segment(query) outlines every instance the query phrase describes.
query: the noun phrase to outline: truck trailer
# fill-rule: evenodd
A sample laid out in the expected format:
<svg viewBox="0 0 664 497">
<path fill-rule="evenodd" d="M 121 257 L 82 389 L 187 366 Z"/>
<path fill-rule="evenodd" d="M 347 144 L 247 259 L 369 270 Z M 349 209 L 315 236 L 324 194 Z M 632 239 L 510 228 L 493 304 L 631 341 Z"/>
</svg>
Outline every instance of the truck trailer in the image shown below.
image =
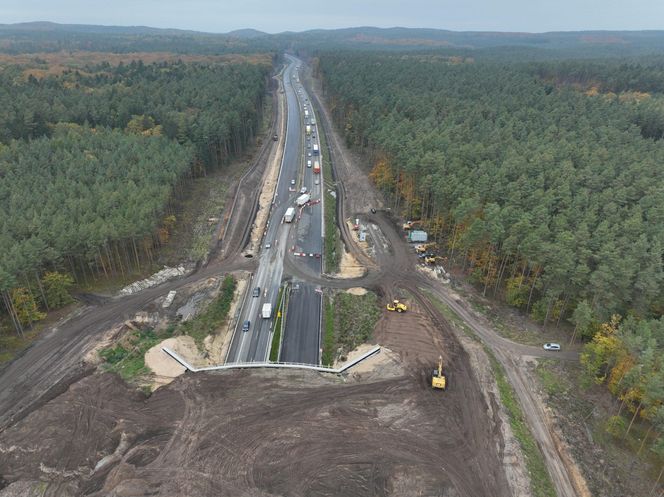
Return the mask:
<svg viewBox="0 0 664 497">
<path fill-rule="evenodd" d="M 270 303 L 264 303 L 262 308 L 262 312 L 261 314 L 263 319 L 269 319 L 271 316 L 272 308 L 272 304 Z"/>
<path fill-rule="evenodd" d="M 301 194 L 296 200 L 296 205 L 301 207 L 302 206 L 308 203 L 311 199 L 311 198 L 310 194 Z"/>
<path fill-rule="evenodd" d="M 293 207 L 289 207 L 286 211 L 285 215 L 284 216 L 284 222 L 289 223 L 293 221 L 295 214 L 295 208 Z"/>
<path fill-rule="evenodd" d="M 318 144 L 314 144 L 313 147 L 313 155 L 318 156 L 319 154 L 319 148 Z"/>
<path fill-rule="evenodd" d="M 314 165 L 313 170 L 314 174 L 319 174 L 320 172 L 320 163 L 317 159 L 315 162 L 314 160 Z"/>
</svg>

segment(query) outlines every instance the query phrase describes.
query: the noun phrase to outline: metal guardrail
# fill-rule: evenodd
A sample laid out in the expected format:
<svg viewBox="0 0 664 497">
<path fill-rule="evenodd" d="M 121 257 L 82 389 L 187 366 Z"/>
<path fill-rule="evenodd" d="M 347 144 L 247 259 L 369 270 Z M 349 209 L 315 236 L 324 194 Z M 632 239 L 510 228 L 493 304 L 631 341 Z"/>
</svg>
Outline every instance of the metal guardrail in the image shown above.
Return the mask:
<svg viewBox="0 0 664 497">
<path fill-rule="evenodd" d="M 190 365 L 187 361 L 174 351 L 167 347 L 162 347 L 162 351 L 169 355 L 179 363 L 187 370 L 194 372 L 218 371 L 234 369 L 261 368 L 301 369 L 337 374 L 341 374 L 358 363 L 377 353 L 381 350 L 381 346 L 376 346 L 352 361 L 349 361 L 339 368 L 332 368 L 300 363 L 266 362 L 234 363 L 216 366 L 198 367 Z"/>
</svg>

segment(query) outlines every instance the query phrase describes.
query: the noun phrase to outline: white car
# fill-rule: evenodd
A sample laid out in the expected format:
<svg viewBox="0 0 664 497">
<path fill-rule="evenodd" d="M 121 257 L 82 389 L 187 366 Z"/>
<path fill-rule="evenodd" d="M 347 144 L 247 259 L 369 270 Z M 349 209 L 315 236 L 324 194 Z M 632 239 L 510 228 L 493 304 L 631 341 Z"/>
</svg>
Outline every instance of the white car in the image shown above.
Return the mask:
<svg viewBox="0 0 664 497">
<path fill-rule="evenodd" d="M 556 343 L 545 343 L 543 346 L 544 350 L 551 351 L 559 351 L 562 349 L 561 348 L 560 344 Z"/>
<path fill-rule="evenodd" d="M 308 151 L 307 155 L 308 157 L 312 157 L 312 152 L 310 151 Z"/>
<path fill-rule="evenodd" d="M 310 168 L 312 167 L 312 162 L 311 160 L 307 160 L 307 167 Z"/>
<path fill-rule="evenodd" d="M 295 179 L 292 179 L 290 183 L 293 187 L 296 183 Z"/>
<path fill-rule="evenodd" d="M 314 183 L 315 185 L 319 185 L 319 179 L 315 179 Z"/>
<path fill-rule="evenodd" d="M 306 194 L 307 192 L 307 187 L 305 186 L 301 188 L 300 193 L 301 194 Z"/>
<path fill-rule="evenodd" d="M 269 242 L 265 244 L 265 249 L 270 249 L 271 247 L 271 243 Z"/>
</svg>

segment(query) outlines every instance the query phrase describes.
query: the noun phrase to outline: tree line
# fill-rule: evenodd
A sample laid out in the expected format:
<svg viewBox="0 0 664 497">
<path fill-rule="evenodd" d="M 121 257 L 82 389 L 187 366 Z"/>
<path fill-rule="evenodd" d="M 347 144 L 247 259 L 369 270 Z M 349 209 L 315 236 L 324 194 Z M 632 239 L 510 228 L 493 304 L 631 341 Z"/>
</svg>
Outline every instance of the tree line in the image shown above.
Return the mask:
<svg viewBox="0 0 664 497">
<path fill-rule="evenodd" d="M 664 310 L 664 229 L 664 141 L 657 127 L 664 119 L 664 88 L 661 83 L 662 63 L 656 59 L 626 61 L 559 61 L 524 63 L 437 59 L 426 55 L 398 55 L 358 53 L 322 53 L 314 62 L 336 122 L 349 145 L 363 152 L 371 167 L 370 176 L 387 197 L 393 209 L 407 219 L 418 219 L 454 265 L 466 271 L 484 293 L 503 298 L 546 326 L 570 321 L 576 335 L 590 341 L 582 359 L 588 371 L 620 400 L 620 414 L 630 413 L 622 433 L 629 433 L 636 419 L 651 421 L 646 437 L 660 455 L 664 456 L 664 389 L 662 317 Z"/>
<path fill-rule="evenodd" d="M 115 67 L 105 64 L 38 79 L 24 74 L 20 67 L 7 67 L 0 74 L 0 219 L 0 292 L 4 309 L 18 333 L 43 316 L 42 311 L 68 303 L 64 295 L 72 284 L 108 277 L 124 276 L 153 262 L 155 249 L 167 240 L 174 221 L 172 199 L 185 193 L 187 179 L 220 167 L 250 143 L 259 127 L 270 66 L 235 63 L 231 65 L 164 63 L 146 65 L 138 62 Z"/>
</svg>

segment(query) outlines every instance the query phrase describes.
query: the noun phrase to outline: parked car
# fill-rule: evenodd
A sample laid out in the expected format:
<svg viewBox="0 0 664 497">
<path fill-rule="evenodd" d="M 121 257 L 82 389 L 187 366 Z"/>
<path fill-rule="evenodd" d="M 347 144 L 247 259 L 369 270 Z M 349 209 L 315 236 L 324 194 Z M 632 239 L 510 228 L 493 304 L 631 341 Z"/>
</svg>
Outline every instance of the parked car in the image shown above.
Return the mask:
<svg viewBox="0 0 664 497">
<path fill-rule="evenodd" d="M 559 351 L 562 349 L 561 348 L 560 344 L 556 343 L 545 343 L 543 346 L 544 349 L 548 351 Z"/>
<path fill-rule="evenodd" d="M 242 331 L 244 332 L 248 332 L 250 328 L 250 320 L 246 320 L 243 324 Z"/>
</svg>

